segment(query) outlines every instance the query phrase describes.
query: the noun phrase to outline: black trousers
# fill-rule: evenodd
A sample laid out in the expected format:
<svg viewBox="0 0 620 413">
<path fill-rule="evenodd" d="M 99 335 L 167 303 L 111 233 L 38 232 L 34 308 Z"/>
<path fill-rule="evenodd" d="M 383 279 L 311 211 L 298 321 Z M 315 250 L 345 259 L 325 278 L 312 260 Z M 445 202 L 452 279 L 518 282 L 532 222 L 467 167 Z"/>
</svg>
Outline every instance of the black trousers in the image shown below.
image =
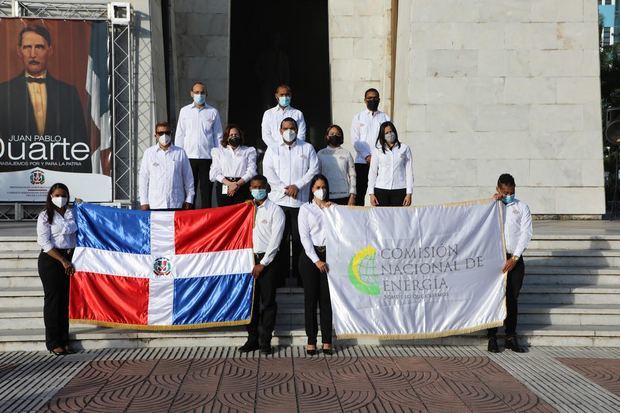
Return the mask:
<svg viewBox="0 0 620 413">
<path fill-rule="evenodd" d="M 330 199 L 330 201 L 338 205 L 344 205 L 344 206 L 348 205 L 348 202 L 349 198 L 347 197 L 343 198 Z"/>
<path fill-rule="evenodd" d="M 379 206 L 403 206 L 403 203 L 406 196 L 406 189 L 400 189 L 390 190 L 378 188 L 375 188 L 374 193 L 379 203 Z"/>
<path fill-rule="evenodd" d="M 195 207 L 198 204 L 197 201 L 198 188 L 200 188 L 201 198 L 201 208 L 211 208 L 212 187 L 212 183 L 209 178 L 209 174 L 212 161 L 211 159 L 190 159 L 190 163 L 194 179 L 194 186 L 196 197 L 194 203 Z"/>
<path fill-rule="evenodd" d="M 332 344 L 332 312 L 327 274 L 321 273 L 314 263 L 308 257 L 304 251 L 300 257 L 299 266 L 299 270 L 303 280 L 304 290 L 304 308 L 305 328 L 308 339 L 307 344 L 316 345 L 317 339 L 317 302 L 320 310 L 320 323 L 322 343 L 327 344 Z M 315 249 L 320 260 L 325 262 L 325 251 L 321 252 Z"/>
<path fill-rule="evenodd" d="M 65 273 L 65 271 L 61 263 L 44 252 L 41 252 L 38 259 L 38 272 L 43 285 L 44 293 L 44 306 L 43 310 L 46 340 L 46 346 L 48 350 L 68 345 L 69 341 L 69 292 L 70 278 Z M 69 254 L 62 250 L 58 250 L 67 258 L 70 259 Z"/>
<path fill-rule="evenodd" d="M 364 206 L 368 183 L 369 164 L 365 163 L 363 164 L 355 163 L 356 177 L 356 192 L 357 190 L 356 199 L 356 206 Z"/>
<path fill-rule="evenodd" d="M 295 274 L 298 271 L 299 259 L 302 249 L 298 227 L 298 218 L 299 208 L 285 207 L 281 207 L 285 215 L 285 225 L 283 234 L 276 260 L 278 263 L 277 267 L 280 277 L 278 287 L 284 287 L 286 278 L 297 279 L 298 286 L 302 279 Z"/>
<path fill-rule="evenodd" d="M 247 327 L 248 337 L 249 341 L 268 344 L 270 343 L 275 325 L 277 310 L 276 296 L 277 278 L 277 272 L 273 262 L 266 267 L 255 282 L 254 287 L 253 309 L 251 321 Z M 259 254 L 256 258 L 257 264 L 264 254 Z"/>
<path fill-rule="evenodd" d="M 250 199 L 249 183 L 246 183 L 242 186 L 235 192 L 234 196 L 230 197 L 227 195 L 222 194 L 222 183 L 216 182 L 216 197 L 218 206 L 226 206 L 231 205 L 238 204 Z"/>
<path fill-rule="evenodd" d="M 506 336 L 513 336 L 516 334 L 516 330 L 518 311 L 518 297 L 522 286 L 525 273 L 525 267 L 523 257 L 520 257 L 519 260 L 513 269 L 507 274 L 506 297 L 507 315 L 504 324 Z M 492 328 L 488 330 L 488 337 L 495 336 L 497 333 L 498 328 Z M 507 258 L 511 258 L 511 255 L 507 253 Z"/>
</svg>

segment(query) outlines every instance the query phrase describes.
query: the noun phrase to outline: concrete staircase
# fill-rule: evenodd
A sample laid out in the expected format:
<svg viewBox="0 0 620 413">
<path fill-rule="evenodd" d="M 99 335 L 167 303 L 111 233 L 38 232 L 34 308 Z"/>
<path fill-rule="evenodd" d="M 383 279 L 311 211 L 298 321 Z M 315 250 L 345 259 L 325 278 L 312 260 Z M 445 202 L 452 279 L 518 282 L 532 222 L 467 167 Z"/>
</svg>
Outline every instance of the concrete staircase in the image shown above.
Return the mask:
<svg viewBox="0 0 620 413">
<path fill-rule="evenodd" d="M 519 332 L 530 345 L 539 346 L 546 345 L 620 347 L 620 234 L 608 234 L 603 231 L 591 231 L 599 235 L 586 234 L 580 230 L 572 234 L 547 228 L 543 234 L 536 235 L 526 254 L 526 278 L 520 297 Z M 44 328 L 42 314 L 43 293 L 37 270 L 38 247 L 33 235 L 0 235 L 0 351 L 27 350 L 44 350 Z M 70 332 L 80 348 L 168 346 L 239 346 L 246 340 L 244 327 L 165 332 L 152 332 L 103 328 L 86 325 L 72 325 Z M 273 344 L 305 345 L 305 333 L 303 327 L 303 290 L 296 288 L 278 289 L 279 314 Z M 485 344 L 484 331 L 474 334 L 431 340 L 420 340 L 413 343 L 460 344 Z M 349 343 L 374 344 L 380 341 L 371 339 L 346 341 Z"/>
</svg>

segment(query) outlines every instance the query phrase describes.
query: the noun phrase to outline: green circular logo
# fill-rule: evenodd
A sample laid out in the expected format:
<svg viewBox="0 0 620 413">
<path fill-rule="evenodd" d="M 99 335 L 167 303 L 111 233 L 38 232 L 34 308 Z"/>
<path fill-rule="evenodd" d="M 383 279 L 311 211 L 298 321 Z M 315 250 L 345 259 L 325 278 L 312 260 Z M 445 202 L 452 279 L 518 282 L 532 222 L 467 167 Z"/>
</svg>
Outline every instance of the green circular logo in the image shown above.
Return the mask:
<svg viewBox="0 0 620 413">
<path fill-rule="evenodd" d="M 369 246 L 355 253 L 348 266 L 349 280 L 357 290 L 363 294 L 375 296 L 380 294 L 380 290 L 378 280 L 378 276 L 376 273 L 376 263 L 375 259 L 377 251 L 374 247 Z"/>
</svg>

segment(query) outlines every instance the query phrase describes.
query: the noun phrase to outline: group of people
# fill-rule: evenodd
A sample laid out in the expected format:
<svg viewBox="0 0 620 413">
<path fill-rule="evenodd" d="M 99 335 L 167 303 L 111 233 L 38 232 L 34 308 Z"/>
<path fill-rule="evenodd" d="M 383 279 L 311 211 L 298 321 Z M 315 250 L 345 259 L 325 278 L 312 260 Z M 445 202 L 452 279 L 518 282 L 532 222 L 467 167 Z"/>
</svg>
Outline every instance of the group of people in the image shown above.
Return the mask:
<svg viewBox="0 0 620 413">
<path fill-rule="evenodd" d="M 323 353 L 332 354 L 332 316 L 327 274 L 330 267 L 326 261 L 325 232 L 322 210 L 336 204 L 362 207 L 368 194 L 370 206 L 409 206 L 412 202 L 413 175 L 411 149 L 399 140 L 397 129 L 386 114 L 378 110 L 379 92 L 369 88 L 363 97 L 367 108 L 353 118 L 351 130 L 355 158 L 343 147 L 344 133 L 339 125 L 330 125 L 325 132 L 327 147 L 317 152 L 310 143 L 305 142 L 305 122 L 302 112 L 290 106 L 292 93 L 290 86 L 282 85 L 275 90 L 276 106 L 263 113 L 262 138 L 267 148 L 262 164 L 263 174 L 258 174 L 256 149 L 244 145 L 244 135 L 240 127 L 232 124 L 223 129 L 217 110 L 205 103 L 206 87 L 198 81 L 191 88 L 192 103 L 180 109 L 174 144 L 171 126 L 166 122 L 157 123 L 155 130 L 156 144 L 145 151 L 139 173 L 139 191 L 141 210 L 173 210 L 193 208 L 196 191 L 200 190 L 202 208 L 211 207 L 212 183 L 216 186 L 218 206 L 224 206 L 251 200 L 257 208 L 253 233 L 255 291 L 252 316 L 248 329 L 248 341 L 238 349 L 242 352 L 260 351 L 265 354 L 271 353 L 271 342 L 277 313 L 276 288 L 283 286 L 287 276 L 298 273 L 297 281 L 304 289 L 305 329 L 308 338 L 306 352 L 316 354 L 318 329 L 317 306 L 320 310 L 320 324 Z M 37 228 L 38 240 L 42 250 L 39 260 L 39 270 L 45 292 L 44 311 L 47 349 L 57 355 L 69 353 L 67 316 L 68 277 L 73 271 L 71 256 L 77 228 L 71 212 L 67 207 L 70 192 L 63 184 L 55 184 L 49 191 L 45 210 L 40 213 Z M 496 198 L 501 199 L 515 214 L 507 214 L 507 249 L 510 254 L 504 267 L 510 287 L 512 273 L 518 279 L 509 293 L 508 316 L 516 324 L 516 300 L 523 276 L 522 254 L 531 238 L 531 218 L 527 206 L 514 198 L 515 183 L 512 177 L 505 173 L 498 181 Z M 518 351 L 524 350 L 517 344 L 515 329 L 507 330 L 506 347 Z M 489 351 L 497 349 L 496 333 L 489 331 Z"/>
</svg>

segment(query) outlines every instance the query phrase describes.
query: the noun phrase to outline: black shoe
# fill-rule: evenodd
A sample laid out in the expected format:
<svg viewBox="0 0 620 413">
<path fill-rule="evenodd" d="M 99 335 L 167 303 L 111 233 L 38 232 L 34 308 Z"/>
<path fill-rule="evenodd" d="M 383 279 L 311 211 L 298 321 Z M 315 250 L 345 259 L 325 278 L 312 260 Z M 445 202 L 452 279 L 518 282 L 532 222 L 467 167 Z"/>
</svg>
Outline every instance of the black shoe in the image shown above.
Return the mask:
<svg viewBox="0 0 620 413">
<path fill-rule="evenodd" d="M 328 355 L 333 355 L 333 348 L 331 347 L 328 348 L 324 347 L 322 349 L 323 354 Z"/>
<path fill-rule="evenodd" d="M 268 355 L 272 353 L 272 348 L 270 343 L 265 343 L 260 345 L 260 350 L 261 354 Z"/>
<path fill-rule="evenodd" d="M 488 345 L 487 350 L 490 352 L 495 353 L 499 353 L 500 351 L 497 340 L 496 336 L 491 336 L 493 337 L 489 337 L 488 341 Z"/>
<path fill-rule="evenodd" d="M 317 348 L 309 349 L 307 346 L 306 348 L 306 354 L 310 356 L 313 356 L 317 354 Z"/>
<path fill-rule="evenodd" d="M 527 349 L 524 347 L 520 346 L 518 342 L 516 337 L 512 337 L 508 336 L 505 341 L 505 348 L 508 349 L 512 350 L 513 352 L 522 353 L 526 353 Z"/>
<path fill-rule="evenodd" d="M 239 352 L 244 353 L 252 352 L 259 349 L 260 348 L 258 343 L 259 342 L 247 340 L 245 344 L 238 349 Z"/>
<path fill-rule="evenodd" d="M 50 350 L 50 354 L 52 354 L 56 356 L 63 356 L 68 354 L 66 350 L 63 348 L 59 349 L 61 350 L 56 349 Z"/>
</svg>

